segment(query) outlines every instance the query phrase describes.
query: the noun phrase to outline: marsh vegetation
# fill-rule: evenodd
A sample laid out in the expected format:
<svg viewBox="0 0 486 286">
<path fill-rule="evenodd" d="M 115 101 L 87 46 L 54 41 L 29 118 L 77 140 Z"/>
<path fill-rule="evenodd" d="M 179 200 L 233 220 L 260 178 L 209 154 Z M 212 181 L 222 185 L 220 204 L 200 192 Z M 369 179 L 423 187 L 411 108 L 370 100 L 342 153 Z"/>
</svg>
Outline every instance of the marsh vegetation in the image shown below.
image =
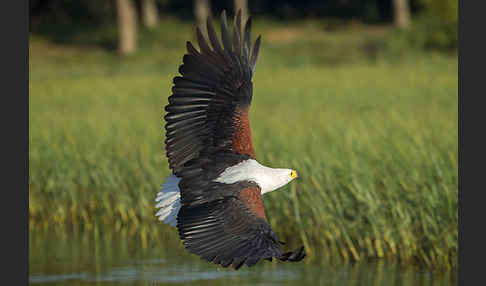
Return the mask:
<svg viewBox="0 0 486 286">
<path fill-rule="evenodd" d="M 290 166 L 299 172 L 299 179 L 282 189 L 266 195 L 264 199 L 267 216 L 275 232 L 289 244 L 303 242 L 308 252 L 307 263 L 321 263 L 371 260 L 378 258 L 404 264 L 417 264 L 438 269 L 456 269 L 458 246 L 458 106 L 457 55 L 409 50 L 393 35 L 394 29 L 382 26 L 365 27 L 351 24 L 344 30 L 330 31 L 326 22 L 314 20 L 291 23 L 257 20 L 252 31 L 264 37 L 254 80 L 254 95 L 250 117 L 257 159 L 267 166 Z M 75 230 L 119 233 L 125 231 L 142 241 L 161 240 L 160 233 L 175 233 L 155 219 L 154 200 L 160 185 L 169 174 L 164 148 L 163 110 L 184 51 L 186 39 L 194 39 L 192 24 L 166 17 L 155 31 L 141 31 L 140 50 L 136 55 L 124 59 L 96 45 L 79 46 L 55 44 L 35 34 L 30 39 L 29 152 L 29 213 L 31 231 L 52 227 Z M 110 39 L 113 30 L 92 33 L 89 39 Z"/>
</svg>

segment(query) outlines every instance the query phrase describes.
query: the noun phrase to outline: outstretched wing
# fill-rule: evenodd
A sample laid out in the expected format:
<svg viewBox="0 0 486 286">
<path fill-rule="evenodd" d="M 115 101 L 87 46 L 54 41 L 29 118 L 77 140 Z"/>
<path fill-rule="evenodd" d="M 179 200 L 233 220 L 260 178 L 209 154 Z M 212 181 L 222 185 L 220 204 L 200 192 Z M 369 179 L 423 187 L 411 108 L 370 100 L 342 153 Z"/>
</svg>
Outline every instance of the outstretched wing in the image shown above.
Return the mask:
<svg viewBox="0 0 486 286">
<path fill-rule="evenodd" d="M 179 69 L 181 75 L 174 78 L 173 83 L 172 94 L 169 98 L 169 103 L 166 107 L 166 152 L 170 167 L 177 176 L 185 163 L 206 151 L 227 150 L 242 154 L 254 155 L 248 116 L 248 112 L 252 97 L 252 84 L 251 79 L 254 72 L 260 44 L 259 36 L 250 52 L 250 40 L 251 18 L 246 22 L 243 39 L 241 35 L 241 12 L 238 12 L 234 22 L 232 42 L 231 42 L 224 10 L 221 17 L 221 28 L 222 46 L 218 40 L 215 30 L 209 17 L 207 23 L 209 40 L 212 50 L 197 27 L 197 35 L 200 51 L 196 50 L 191 43 L 187 41 L 187 53 L 183 58 L 183 63 Z"/>
<path fill-rule="evenodd" d="M 294 252 L 283 253 L 278 244 L 278 239 L 268 223 L 266 219 L 259 186 L 255 182 L 243 181 L 232 184 L 214 182 L 214 178 L 228 165 L 232 165 L 240 161 L 247 160 L 249 156 L 228 152 L 206 157 L 204 156 L 190 161 L 181 172 L 182 179 L 179 185 L 181 189 L 181 200 L 182 206 L 178 214 L 177 225 L 180 237 L 188 250 L 209 261 L 226 267 L 230 265 L 237 269 L 243 265 L 252 266 L 262 259 L 271 260 L 275 258 L 284 261 L 301 261 L 305 256 L 303 246 Z"/>
</svg>

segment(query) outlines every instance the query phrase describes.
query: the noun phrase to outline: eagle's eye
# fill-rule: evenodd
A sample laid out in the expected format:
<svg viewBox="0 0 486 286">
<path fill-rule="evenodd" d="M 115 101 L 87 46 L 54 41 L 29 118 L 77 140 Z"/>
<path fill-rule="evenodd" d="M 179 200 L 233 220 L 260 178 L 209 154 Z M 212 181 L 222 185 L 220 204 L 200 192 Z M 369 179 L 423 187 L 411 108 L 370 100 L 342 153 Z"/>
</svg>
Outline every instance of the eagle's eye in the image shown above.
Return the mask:
<svg viewBox="0 0 486 286">
<path fill-rule="evenodd" d="M 292 179 L 296 178 L 296 171 L 295 170 L 291 170 L 290 176 Z"/>
</svg>

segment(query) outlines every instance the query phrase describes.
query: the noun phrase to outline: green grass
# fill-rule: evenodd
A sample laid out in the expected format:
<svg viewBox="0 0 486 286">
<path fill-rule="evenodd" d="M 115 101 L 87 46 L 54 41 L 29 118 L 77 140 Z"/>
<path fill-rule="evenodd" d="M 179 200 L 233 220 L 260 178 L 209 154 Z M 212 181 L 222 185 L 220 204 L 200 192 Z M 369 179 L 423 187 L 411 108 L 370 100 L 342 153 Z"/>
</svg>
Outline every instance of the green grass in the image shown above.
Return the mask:
<svg viewBox="0 0 486 286">
<path fill-rule="evenodd" d="M 254 97 L 251 110 L 251 125 L 257 159 L 267 166 L 296 168 L 300 179 L 264 197 L 267 217 L 280 238 L 292 246 L 304 243 L 309 254 L 307 261 L 350 261 L 381 258 L 442 268 L 457 268 L 458 236 L 458 182 L 457 57 L 413 52 L 393 59 L 394 50 L 382 50 L 370 56 L 368 43 L 382 43 L 392 31 L 378 31 L 351 27 L 344 31 L 326 32 L 319 23 L 296 23 L 291 30 L 281 23 L 257 21 L 253 34 L 263 33 L 263 43 L 254 81 Z M 84 47 L 55 45 L 35 35 L 31 39 L 30 70 L 29 203 L 31 228 L 53 225 L 91 228 L 98 226 L 118 230 L 126 227 L 147 229 L 164 228 L 155 218 L 154 198 L 169 171 L 164 152 L 163 110 L 184 51 L 185 41 L 193 38 L 190 24 L 168 19 L 154 32 L 143 31 L 141 49 L 137 55 L 124 59 L 95 46 Z"/>
</svg>

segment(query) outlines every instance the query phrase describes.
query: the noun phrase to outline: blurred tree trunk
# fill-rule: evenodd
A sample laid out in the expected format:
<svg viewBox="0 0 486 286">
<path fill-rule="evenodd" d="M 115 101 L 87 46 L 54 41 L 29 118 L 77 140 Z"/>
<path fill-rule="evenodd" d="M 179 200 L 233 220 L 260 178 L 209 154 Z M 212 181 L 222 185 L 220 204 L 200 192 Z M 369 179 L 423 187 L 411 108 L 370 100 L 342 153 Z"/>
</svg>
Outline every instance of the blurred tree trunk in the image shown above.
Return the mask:
<svg viewBox="0 0 486 286">
<path fill-rule="evenodd" d="M 142 0 L 142 16 L 144 25 L 148 28 L 152 29 L 156 27 L 159 21 L 158 12 L 155 0 Z"/>
<path fill-rule="evenodd" d="M 405 28 L 409 27 L 410 23 L 410 15 L 409 0 L 394 0 L 392 1 L 393 11 L 394 23 L 397 27 L 401 28 Z"/>
<path fill-rule="evenodd" d="M 248 16 L 248 1 L 246 0 L 234 0 L 234 9 L 235 15 L 240 8 L 242 11 L 242 22 L 244 23 Z"/>
<path fill-rule="evenodd" d="M 207 35 L 206 20 L 208 16 L 211 16 L 211 10 L 210 1 L 208 0 L 194 0 L 193 10 L 197 25 L 201 30 L 201 31 L 205 36 Z"/>
<path fill-rule="evenodd" d="M 132 0 L 117 0 L 117 9 L 118 31 L 118 50 L 120 54 L 125 55 L 133 54 L 136 50 L 137 46 L 137 20 L 136 15 L 137 15 L 135 6 Z"/>
</svg>

